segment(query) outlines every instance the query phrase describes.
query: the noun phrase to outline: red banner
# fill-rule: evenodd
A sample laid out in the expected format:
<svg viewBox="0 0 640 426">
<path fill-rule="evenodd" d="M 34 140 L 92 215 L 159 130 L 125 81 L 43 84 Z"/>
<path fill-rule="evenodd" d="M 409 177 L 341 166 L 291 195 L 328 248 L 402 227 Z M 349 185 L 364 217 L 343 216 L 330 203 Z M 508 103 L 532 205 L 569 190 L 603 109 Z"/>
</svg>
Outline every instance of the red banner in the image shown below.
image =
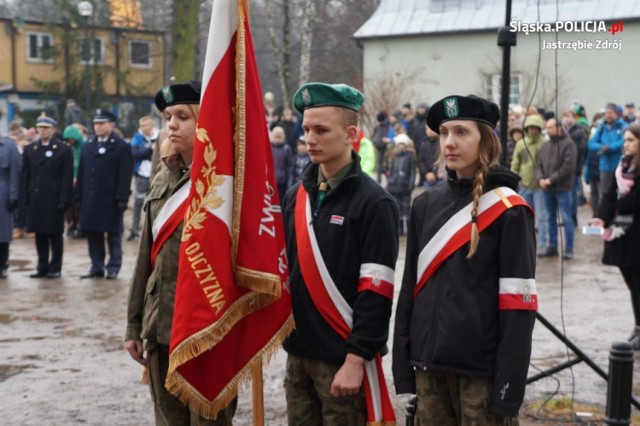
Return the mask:
<svg viewBox="0 0 640 426">
<path fill-rule="evenodd" d="M 216 0 L 213 4 L 191 176 L 192 185 L 184 221 L 170 350 L 170 361 L 166 387 L 193 410 L 211 419 L 236 396 L 238 384 L 248 379 L 253 366 L 276 351 L 293 326 L 283 228 L 258 75 L 244 0 Z"/>
</svg>

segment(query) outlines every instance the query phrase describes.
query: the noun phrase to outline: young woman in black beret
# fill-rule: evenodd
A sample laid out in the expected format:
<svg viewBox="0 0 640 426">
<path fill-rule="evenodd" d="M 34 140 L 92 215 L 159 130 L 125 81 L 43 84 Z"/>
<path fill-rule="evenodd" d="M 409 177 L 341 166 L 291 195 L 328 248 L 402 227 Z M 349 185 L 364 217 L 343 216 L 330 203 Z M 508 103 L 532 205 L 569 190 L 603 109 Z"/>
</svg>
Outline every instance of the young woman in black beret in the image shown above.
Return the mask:
<svg viewBox="0 0 640 426">
<path fill-rule="evenodd" d="M 440 135 L 440 163 L 447 167 L 447 183 L 429 188 L 414 201 L 409 222 L 405 269 L 396 314 L 393 353 L 393 373 L 397 393 L 417 393 L 417 411 L 420 425 L 517 424 L 517 415 L 523 400 L 531 349 L 531 338 L 537 307 L 535 280 L 536 242 L 532 212 L 517 192 L 518 176 L 499 165 L 501 145 L 493 129 L 499 118 L 498 108 L 493 102 L 471 96 L 450 96 L 435 103 L 427 115 L 427 126 Z"/>
<path fill-rule="evenodd" d="M 152 399 L 154 404 L 156 425 L 177 425 L 224 426 L 231 425 L 237 402 L 236 398 L 224 409 L 219 412 L 216 420 L 209 420 L 192 411 L 165 388 L 169 359 L 169 348 L 178 270 L 179 250 L 183 226 L 183 221 L 170 228 L 169 232 L 161 232 L 172 220 L 161 221 L 168 216 L 166 206 L 172 206 L 182 190 L 188 189 L 198 117 L 201 89 L 200 81 L 189 81 L 166 86 L 157 93 L 155 103 L 162 114 L 170 146 L 163 146 L 162 165 L 152 182 L 143 209 L 145 216 L 137 259 L 128 300 L 128 318 L 125 339 L 125 348 L 133 359 L 146 367 Z M 160 238 L 161 234 L 167 235 L 166 239 Z"/>
</svg>

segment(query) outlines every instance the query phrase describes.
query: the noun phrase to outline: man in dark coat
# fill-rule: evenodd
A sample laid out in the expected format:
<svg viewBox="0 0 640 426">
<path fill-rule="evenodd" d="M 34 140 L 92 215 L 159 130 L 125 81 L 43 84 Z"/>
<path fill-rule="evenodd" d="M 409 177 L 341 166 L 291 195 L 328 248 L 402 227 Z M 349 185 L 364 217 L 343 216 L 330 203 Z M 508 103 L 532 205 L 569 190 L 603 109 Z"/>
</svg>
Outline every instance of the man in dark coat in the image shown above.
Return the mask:
<svg viewBox="0 0 640 426">
<path fill-rule="evenodd" d="M 82 148 L 75 190 L 75 198 L 80 204 L 80 229 L 87 234 L 89 253 L 92 265 L 89 273 L 81 278 L 100 278 L 105 276 L 105 256 L 104 235 L 106 232 L 109 252 L 109 260 L 106 265 L 106 279 L 116 279 L 122 264 L 122 253 L 123 213 L 127 207 L 132 178 L 133 162 L 131 147 L 113 132 L 116 120 L 114 114 L 99 109 L 93 121 L 95 134 Z"/>
<path fill-rule="evenodd" d="M 44 114 L 37 119 L 36 126 L 39 139 L 27 146 L 23 151 L 22 185 L 21 195 L 25 206 L 27 206 L 27 231 L 36 233 L 36 245 L 38 260 L 36 272 L 30 275 L 31 278 L 60 278 L 63 252 L 64 213 L 72 200 L 73 172 L 73 154 L 70 148 L 56 136 L 56 121 Z"/>
<path fill-rule="evenodd" d="M 377 115 L 377 124 L 374 130 L 373 141 L 377 151 L 377 164 L 376 168 L 377 176 L 377 182 L 381 183 L 384 169 L 385 155 L 387 147 L 392 141 L 393 134 L 392 127 L 387 114 L 385 111 L 380 111 Z"/>
<path fill-rule="evenodd" d="M 9 245 L 12 238 L 13 229 L 13 211 L 18 207 L 20 177 L 21 161 L 20 155 L 13 140 L 4 137 L 0 137 L 0 278 L 6 278 L 8 274 Z"/>
</svg>

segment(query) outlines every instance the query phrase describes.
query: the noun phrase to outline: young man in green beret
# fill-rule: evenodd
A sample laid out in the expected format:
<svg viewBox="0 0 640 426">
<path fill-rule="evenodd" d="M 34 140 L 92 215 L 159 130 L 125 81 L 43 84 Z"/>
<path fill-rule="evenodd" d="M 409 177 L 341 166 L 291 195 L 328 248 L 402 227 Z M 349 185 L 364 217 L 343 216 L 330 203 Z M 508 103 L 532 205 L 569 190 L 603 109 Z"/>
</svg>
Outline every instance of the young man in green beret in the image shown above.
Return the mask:
<svg viewBox="0 0 640 426">
<path fill-rule="evenodd" d="M 386 348 L 393 293 L 394 269 L 398 251 L 398 212 L 393 198 L 364 172 L 352 147 L 358 136 L 357 117 L 365 96 L 350 86 L 309 83 L 300 87 L 294 96 L 294 107 L 302 115 L 305 138 L 312 164 L 303 171 L 299 182 L 287 192 L 284 203 L 284 217 L 292 299 L 296 330 L 285 340 L 284 347 L 288 354 L 285 383 L 289 424 L 338 424 L 363 425 L 368 421 L 389 420 L 393 413 L 384 412 L 388 394 L 383 377 L 369 376 Z M 374 392 L 382 393 L 382 415 L 367 413 L 367 400 Z M 367 380 L 363 382 L 365 367 Z"/>
</svg>

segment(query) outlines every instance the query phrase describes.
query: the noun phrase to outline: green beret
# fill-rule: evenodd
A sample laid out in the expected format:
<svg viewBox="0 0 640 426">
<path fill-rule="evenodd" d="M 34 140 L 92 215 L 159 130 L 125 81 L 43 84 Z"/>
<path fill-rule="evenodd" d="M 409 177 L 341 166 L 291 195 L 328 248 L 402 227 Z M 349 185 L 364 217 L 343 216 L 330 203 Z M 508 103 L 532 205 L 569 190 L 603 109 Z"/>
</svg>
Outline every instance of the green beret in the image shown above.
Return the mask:
<svg viewBox="0 0 640 426">
<path fill-rule="evenodd" d="M 463 96 L 453 95 L 442 99 L 437 102 L 430 108 L 426 118 L 428 127 L 433 131 L 439 134 L 441 123 L 453 120 L 471 120 L 485 123 L 494 128 L 500 117 L 499 107 L 493 102 L 473 95 Z"/>
<path fill-rule="evenodd" d="M 313 82 L 302 85 L 296 92 L 293 98 L 293 103 L 294 107 L 298 113 L 303 114 L 305 109 L 310 108 L 328 106 L 334 106 L 348 108 L 357 112 L 361 107 L 365 99 L 364 95 L 356 89 L 344 84 L 329 84 L 317 82 Z"/>
</svg>

